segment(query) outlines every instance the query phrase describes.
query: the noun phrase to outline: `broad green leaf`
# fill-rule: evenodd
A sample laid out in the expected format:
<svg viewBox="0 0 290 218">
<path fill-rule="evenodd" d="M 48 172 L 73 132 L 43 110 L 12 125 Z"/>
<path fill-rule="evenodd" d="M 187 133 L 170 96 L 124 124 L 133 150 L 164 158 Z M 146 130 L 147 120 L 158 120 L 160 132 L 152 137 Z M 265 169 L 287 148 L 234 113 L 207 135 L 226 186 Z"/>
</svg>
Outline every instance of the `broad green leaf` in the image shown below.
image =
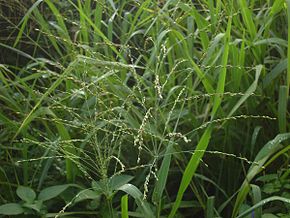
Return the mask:
<svg viewBox="0 0 290 218">
<path fill-rule="evenodd" d="M 72 186 L 74 186 L 70 184 L 66 184 L 64 185 L 58 185 L 49 187 L 42 190 L 39 194 L 38 199 L 44 201 L 45 201 L 49 200 L 58 196 L 67 189 Z"/>
<path fill-rule="evenodd" d="M 36 197 L 36 192 L 35 194 L 34 190 L 29 187 L 19 186 L 16 191 L 17 195 L 23 200 L 26 202 L 31 203 L 33 202 Z"/>
<path fill-rule="evenodd" d="M 276 174 L 267 174 L 262 176 L 261 176 L 256 179 L 256 181 L 267 182 L 274 181 L 272 180 L 277 180 L 278 179 L 278 175 Z"/>
<path fill-rule="evenodd" d="M 0 214 L 5 215 L 18 215 L 23 213 L 24 211 L 24 210 L 20 204 L 14 203 L 9 203 L 7 204 L 1 205 L 0 208 Z"/>
</svg>

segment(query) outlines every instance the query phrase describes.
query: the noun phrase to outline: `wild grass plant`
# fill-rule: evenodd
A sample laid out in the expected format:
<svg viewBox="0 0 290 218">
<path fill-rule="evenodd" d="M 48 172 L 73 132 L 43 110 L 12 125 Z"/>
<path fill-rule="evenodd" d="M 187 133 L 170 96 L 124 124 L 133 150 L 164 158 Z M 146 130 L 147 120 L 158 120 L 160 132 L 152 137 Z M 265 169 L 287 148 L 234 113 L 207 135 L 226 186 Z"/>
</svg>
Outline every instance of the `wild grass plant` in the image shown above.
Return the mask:
<svg viewBox="0 0 290 218">
<path fill-rule="evenodd" d="M 0 44 L 1 49 L 0 82 L 0 161 L 0 216 L 39 217 L 240 217 L 289 217 L 290 212 L 289 127 L 289 115 L 290 55 L 289 50 L 290 0 L 202 0 L 196 1 L 170 0 L 166 1 L 90 0 L 47 0 L 25 1 L 13 0 L 8 3 L 0 0 L 1 10 L 1 23 L 5 24 Z M 15 15 L 16 8 L 22 12 Z"/>
</svg>

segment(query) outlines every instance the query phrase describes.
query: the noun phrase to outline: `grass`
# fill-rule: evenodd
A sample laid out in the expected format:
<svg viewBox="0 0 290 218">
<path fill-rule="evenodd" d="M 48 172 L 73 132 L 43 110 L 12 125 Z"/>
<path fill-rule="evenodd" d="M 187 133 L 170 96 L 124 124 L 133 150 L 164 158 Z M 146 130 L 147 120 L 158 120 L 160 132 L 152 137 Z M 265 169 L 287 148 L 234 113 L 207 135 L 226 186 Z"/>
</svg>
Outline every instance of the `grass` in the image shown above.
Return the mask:
<svg viewBox="0 0 290 218">
<path fill-rule="evenodd" d="M 66 1 L 44 0 L 21 2 L 14 0 L 7 4 L 0 0 L 2 22 L 7 26 L 1 33 L 0 98 L 0 217 L 7 215 L 45 217 L 209 217 L 268 217 L 286 217 L 289 212 L 289 106 L 289 15 L 290 1 L 286 0 L 238 0 L 160 1 L 86 0 Z"/>
</svg>

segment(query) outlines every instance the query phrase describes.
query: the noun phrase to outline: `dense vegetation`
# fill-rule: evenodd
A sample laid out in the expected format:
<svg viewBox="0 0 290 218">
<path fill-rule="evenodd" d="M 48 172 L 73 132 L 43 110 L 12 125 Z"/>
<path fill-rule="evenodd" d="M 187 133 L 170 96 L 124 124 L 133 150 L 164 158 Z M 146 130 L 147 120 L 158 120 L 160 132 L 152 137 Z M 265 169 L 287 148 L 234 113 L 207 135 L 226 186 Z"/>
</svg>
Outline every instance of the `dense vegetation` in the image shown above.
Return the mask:
<svg viewBox="0 0 290 218">
<path fill-rule="evenodd" d="M 290 217 L 290 178 L 289 157 L 290 153 L 289 110 L 290 58 L 290 0 L 169 0 L 165 1 L 137 0 L 0 0 L 1 9 L 0 116 L 0 217 L 140 217 L 253 217 L 257 218 Z"/>
</svg>

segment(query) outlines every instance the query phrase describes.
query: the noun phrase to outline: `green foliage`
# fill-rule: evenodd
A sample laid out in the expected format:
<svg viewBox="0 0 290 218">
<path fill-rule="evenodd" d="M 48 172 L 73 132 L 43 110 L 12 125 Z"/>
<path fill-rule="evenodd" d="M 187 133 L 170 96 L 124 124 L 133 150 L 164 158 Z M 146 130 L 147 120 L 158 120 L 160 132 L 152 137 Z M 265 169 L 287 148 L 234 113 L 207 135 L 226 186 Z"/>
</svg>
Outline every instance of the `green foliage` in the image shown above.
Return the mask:
<svg viewBox="0 0 290 218">
<path fill-rule="evenodd" d="M 52 199 L 57 197 L 68 188 L 72 186 L 74 186 L 79 187 L 77 186 L 72 184 L 70 185 L 61 185 L 53 186 L 43 189 L 39 194 L 37 198 L 36 199 L 36 194 L 34 190 L 28 187 L 20 186 L 17 188 L 16 192 L 18 196 L 22 201 L 18 203 L 12 203 L 4 204 L 0 206 L 0 214 L 4 215 L 8 215 L 29 214 L 33 215 L 37 214 L 40 216 L 45 214 L 47 213 L 46 208 L 44 202 Z"/>
<path fill-rule="evenodd" d="M 60 217 L 194 217 L 285 217 L 290 213 L 289 200 L 289 132 L 290 0 L 249 1 L 245 0 L 222 0 L 178 1 L 72 0 L 0 1 L 0 14 L 4 24 L 1 32 L 0 95 L 0 215 Z"/>
</svg>

